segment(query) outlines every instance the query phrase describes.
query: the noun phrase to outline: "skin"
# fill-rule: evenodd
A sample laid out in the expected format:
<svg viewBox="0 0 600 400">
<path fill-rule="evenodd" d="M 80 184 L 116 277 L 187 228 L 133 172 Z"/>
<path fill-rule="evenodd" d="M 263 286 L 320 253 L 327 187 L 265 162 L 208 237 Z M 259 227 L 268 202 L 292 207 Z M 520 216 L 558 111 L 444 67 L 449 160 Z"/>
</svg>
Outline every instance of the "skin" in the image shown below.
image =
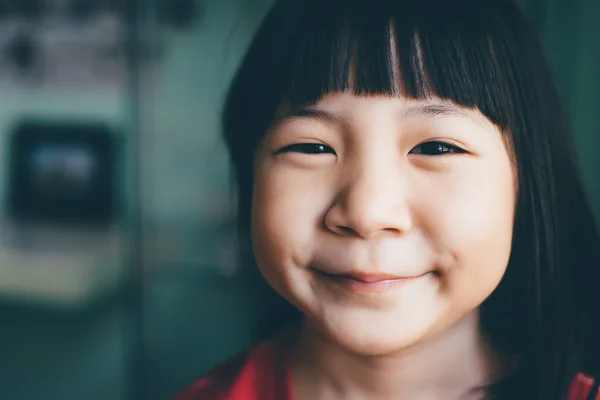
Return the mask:
<svg viewBox="0 0 600 400">
<path fill-rule="evenodd" d="M 306 110 L 282 110 L 256 151 L 252 217 L 252 239 L 256 260 L 265 279 L 277 292 L 302 311 L 305 317 L 294 361 L 294 388 L 297 399 L 411 399 L 458 398 L 474 386 L 488 383 L 500 373 L 500 358 L 480 331 L 478 308 L 498 285 L 506 269 L 511 249 L 516 191 L 515 173 L 501 131 L 480 113 L 439 99 L 420 101 L 380 96 L 363 97 L 347 93 L 330 94 Z"/>
</svg>

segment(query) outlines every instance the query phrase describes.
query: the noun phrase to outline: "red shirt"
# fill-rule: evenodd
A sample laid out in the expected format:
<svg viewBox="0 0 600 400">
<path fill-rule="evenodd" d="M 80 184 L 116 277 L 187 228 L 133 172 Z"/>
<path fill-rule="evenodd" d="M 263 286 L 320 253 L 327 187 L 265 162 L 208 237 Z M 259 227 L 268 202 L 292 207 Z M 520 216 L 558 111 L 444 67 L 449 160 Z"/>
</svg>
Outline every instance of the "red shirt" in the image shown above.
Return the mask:
<svg viewBox="0 0 600 400">
<path fill-rule="evenodd" d="M 286 337 L 282 336 L 276 340 L 264 342 L 252 348 L 245 353 L 225 363 L 208 374 L 195 382 L 186 390 L 173 400 L 293 400 L 293 395 L 289 355 Z"/>
<path fill-rule="evenodd" d="M 281 338 L 276 340 L 262 343 L 254 347 L 244 354 L 224 364 L 198 380 L 182 393 L 173 400 L 294 400 L 292 385 L 289 351 L 287 351 L 286 341 Z M 591 391 L 594 387 L 594 380 L 583 374 L 578 374 L 573 383 L 570 390 L 568 400 L 600 400 L 600 388 L 595 396 L 590 397 Z"/>
</svg>

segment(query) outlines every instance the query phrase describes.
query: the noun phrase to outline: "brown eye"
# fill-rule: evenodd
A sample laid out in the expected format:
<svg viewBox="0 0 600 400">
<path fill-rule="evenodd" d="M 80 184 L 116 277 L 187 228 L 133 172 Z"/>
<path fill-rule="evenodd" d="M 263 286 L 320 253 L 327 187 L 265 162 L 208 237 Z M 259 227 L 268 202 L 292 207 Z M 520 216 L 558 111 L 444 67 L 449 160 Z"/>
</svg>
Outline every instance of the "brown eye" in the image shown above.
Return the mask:
<svg viewBox="0 0 600 400">
<path fill-rule="evenodd" d="M 334 150 L 330 147 L 326 145 L 318 143 L 300 143 L 287 146 L 279 150 L 278 150 L 276 154 L 287 153 L 292 153 L 315 154 L 335 154 Z"/>
<path fill-rule="evenodd" d="M 421 144 L 417 146 L 410 151 L 410 154 L 418 154 L 430 156 L 438 156 L 448 154 L 461 154 L 466 152 L 463 149 L 445 142 L 437 141 L 430 141 Z"/>
</svg>

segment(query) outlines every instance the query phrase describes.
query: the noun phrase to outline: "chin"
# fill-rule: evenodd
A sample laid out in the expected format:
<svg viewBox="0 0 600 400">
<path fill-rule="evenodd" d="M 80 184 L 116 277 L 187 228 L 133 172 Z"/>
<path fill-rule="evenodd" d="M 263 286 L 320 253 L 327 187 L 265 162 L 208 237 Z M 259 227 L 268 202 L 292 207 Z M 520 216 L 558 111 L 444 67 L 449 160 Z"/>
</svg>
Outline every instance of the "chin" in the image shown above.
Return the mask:
<svg viewBox="0 0 600 400">
<path fill-rule="evenodd" d="M 352 317 L 345 321 L 343 317 L 333 321 L 329 320 L 319 324 L 318 329 L 329 340 L 348 352 L 363 356 L 381 356 L 391 354 L 406 349 L 419 342 L 428 335 L 429 330 L 426 324 L 416 324 L 412 321 L 393 320 L 389 317 L 377 320 L 369 318 Z"/>
<path fill-rule="evenodd" d="M 364 330 L 360 332 L 340 332 L 331 337 L 338 345 L 345 350 L 354 354 L 368 357 L 383 356 L 398 352 L 410 347 L 419 341 L 419 336 L 408 335 L 398 330 L 394 331 L 398 334 L 395 335 L 390 332 L 385 333 L 380 331 L 372 330 Z"/>
</svg>

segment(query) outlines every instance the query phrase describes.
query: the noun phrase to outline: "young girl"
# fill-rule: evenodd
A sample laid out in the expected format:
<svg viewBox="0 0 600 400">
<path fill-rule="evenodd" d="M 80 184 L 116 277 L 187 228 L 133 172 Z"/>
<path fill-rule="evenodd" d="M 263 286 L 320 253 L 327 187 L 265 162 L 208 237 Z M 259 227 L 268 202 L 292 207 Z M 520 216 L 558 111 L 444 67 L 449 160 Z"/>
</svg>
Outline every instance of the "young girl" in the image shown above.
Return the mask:
<svg viewBox="0 0 600 400">
<path fill-rule="evenodd" d="M 278 333 L 195 382 L 178 400 L 460 399 L 504 399 L 573 400 L 600 399 L 597 383 L 597 324 L 594 313 L 600 243 L 575 162 L 569 130 L 540 47 L 517 7 L 505 0 L 279 0 L 262 25 L 234 81 L 224 113 L 224 132 L 238 182 L 241 231 L 250 238 L 255 262 L 268 285 L 281 297 L 263 305 Z M 281 305 L 282 297 L 301 313 Z"/>
</svg>

